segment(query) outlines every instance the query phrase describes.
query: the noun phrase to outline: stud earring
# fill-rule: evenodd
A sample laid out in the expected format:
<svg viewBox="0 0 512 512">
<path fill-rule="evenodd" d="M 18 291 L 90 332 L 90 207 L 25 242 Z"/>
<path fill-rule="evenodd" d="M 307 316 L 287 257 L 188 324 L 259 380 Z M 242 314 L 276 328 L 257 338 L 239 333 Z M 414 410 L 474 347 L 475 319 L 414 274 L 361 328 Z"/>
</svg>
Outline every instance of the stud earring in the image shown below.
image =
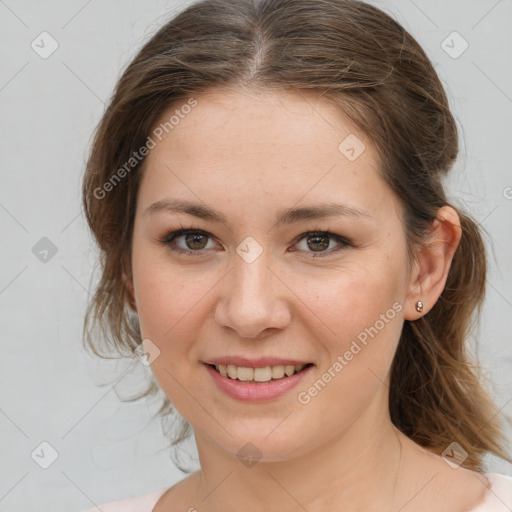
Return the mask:
<svg viewBox="0 0 512 512">
<path fill-rule="evenodd" d="M 421 300 L 418 300 L 416 304 L 416 308 L 417 312 L 422 312 L 423 310 L 423 304 Z"/>
</svg>

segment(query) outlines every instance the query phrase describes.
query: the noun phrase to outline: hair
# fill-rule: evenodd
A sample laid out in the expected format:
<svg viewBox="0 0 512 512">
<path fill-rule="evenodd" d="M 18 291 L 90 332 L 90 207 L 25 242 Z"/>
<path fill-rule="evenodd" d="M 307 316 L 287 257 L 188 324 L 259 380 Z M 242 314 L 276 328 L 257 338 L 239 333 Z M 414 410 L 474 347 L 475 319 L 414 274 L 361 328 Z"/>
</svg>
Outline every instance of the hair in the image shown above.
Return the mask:
<svg viewBox="0 0 512 512">
<path fill-rule="evenodd" d="M 131 246 L 137 195 L 145 160 L 131 161 L 134 152 L 146 144 L 151 131 L 166 109 L 186 102 L 194 95 L 221 88 L 318 94 L 333 104 L 370 138 L 378 153 L 381 174 L 397 195 L 405 211 L 403 221 L 410 261 L 414 260 L 414 249 L 428 242 L 428 232 L 440 208 L 448 204 L 441 180 L 451 168 L 458 154 L 458 133 L 442 84 L 425 52 L 403 27 L 380 9 L 358 0 L 200 0 L 173 17 L 152 36 L 125 69 L 95 133 L 83 181 L 83 203 L 87 221 L 100 250 L 101 276 L 87 309 L 84 325 L 84 344 L 97 355 L 105 357 L 100 348 L 131 353 L 142 340 L 130 303 L 125 277 L 131 275 Z M 483 472 L 483 455 L 488 451 L 509 461 L 497 409 L 484 389 L 481 368 L 469 358 L 466 345 L 483 303 L 486 277 L 486 252 L 480 229 L 467 213 L 452 205 L 460 217 L 462 233 L 443 292 L 433 308 L 418 321 L 405 321 L 392 365 L 389 394 L 389 414 L 394 425 L 415 442 L 439 455 L 455 440 L 469 453 L 463 467 Z M 189 437 L 192 429 L 182 419 L 181 430 L 171 443 L 174 447 Z M 164 421 L 174 410 L 166 398 L 158 412 Z M 153 381 L 138 398 L 158 393 L 158 387 Z M 130 160 L 129 172 L 118 174 Z"/>
</svg>

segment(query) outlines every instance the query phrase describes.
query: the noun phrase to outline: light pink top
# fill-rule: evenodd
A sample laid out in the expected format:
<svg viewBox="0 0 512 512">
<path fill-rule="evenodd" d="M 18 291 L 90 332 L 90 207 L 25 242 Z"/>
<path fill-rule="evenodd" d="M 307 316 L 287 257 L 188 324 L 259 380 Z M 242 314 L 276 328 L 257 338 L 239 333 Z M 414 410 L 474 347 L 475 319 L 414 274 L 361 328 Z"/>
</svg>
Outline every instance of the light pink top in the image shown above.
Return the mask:
<svg viewBox="0 0 512 512">
<path fill-rule="evenodd" d="M 486 473 L 485 475 L 489 481 L 490 485 L 481 504 L 467 512 L 512 512 L 512 476 L 503 475 L 498 473 Z M 154 507 L 167 488 L 163 488 L 137 497 L 120 500 L 99 506 L 102 512 L 152 512 Z M 98 512 L 98 508 L 92 508 L 82 512 Z"/>
</svg>

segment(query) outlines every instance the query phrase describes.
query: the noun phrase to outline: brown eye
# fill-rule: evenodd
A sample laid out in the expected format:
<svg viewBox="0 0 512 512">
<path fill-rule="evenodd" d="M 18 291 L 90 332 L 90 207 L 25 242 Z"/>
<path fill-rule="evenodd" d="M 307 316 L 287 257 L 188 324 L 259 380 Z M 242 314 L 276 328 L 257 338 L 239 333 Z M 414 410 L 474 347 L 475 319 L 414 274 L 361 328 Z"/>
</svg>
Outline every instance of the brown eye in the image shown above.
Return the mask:
<svg viewBox="0 0 512 512">
<path fill-rule="evenodd" d="M 313 257 L 318 256 L 330 255 L 344 248 L 352 246 L 351 242 L 344 238 L 336 234 L 328 232 L 307 232 L 300 236 L 297 245 L 302 252 L 311 253 Z M 303 247 L 299 247 L 301 243 Z"/>
<path fill-rule="evenodd" d="M 307 244 L 310 249 L 314 251 L 319 250 L 321 251 L 326 249 L 329 245 L 329 237 L 328 237 L 324 235 L 315 235 L 307 237 Z"/>
<path fill-rule="evenodd" d="M 172 251 L 180 253 L 186 253 L 189 255 L 196 255 L 198 256 L 206 254 L 206 250 L 214 248 L 215 244 L 210 234 L 201 231 L 181 229 L 170 233 L 162 240 L 160 241 L 162 245 L 166 246 Z"/>
<path fill-rule="evenodd" d="M 207 235 L 202 234 L 198 233 L 189 233 L 185 235 L 185 242 L 188 249 L 193 250 L 200 250 L 205 248 L 207 243 Z"/>
</svg>

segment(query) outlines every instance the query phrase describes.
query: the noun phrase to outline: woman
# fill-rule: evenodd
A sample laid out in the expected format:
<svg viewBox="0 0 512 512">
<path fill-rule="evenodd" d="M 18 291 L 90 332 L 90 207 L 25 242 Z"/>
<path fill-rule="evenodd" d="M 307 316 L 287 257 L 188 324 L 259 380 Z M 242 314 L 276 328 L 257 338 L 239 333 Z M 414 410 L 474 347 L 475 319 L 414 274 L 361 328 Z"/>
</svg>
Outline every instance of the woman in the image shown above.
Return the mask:
<svg viewBox="0 0 512 512">
<path fill-rule="evenodd" d="M 168 398 L 160 410 L 165 417 L 175 409 L 186 421 L 175 445 L 193 431 L 202 468 L 168 489 L 101 506 L 103 511 L 324 511 L 343 510 L 485 512 L 512 508 L 512 477 L 482 471 L 482 455 L 490 452 L 509 460 L 495 410 L 464 351 L 473 314 L 482 302 L 485 282 L 485 253 L 478 227 L 470 217 L 447 202 L 441 181 L 457 156 L 457 129 L 441 84 L 426 54 L 404 29 L 378 8 L 353 0 L 202 0 L 191 6 L 165 25 L 142 49 L 123 74 L 95 136 L 83 186 L 86 217 L 102 252 L 102 276 L 86 319 L 89 342 L 94 349 L 93 328 L 100 326 L 110 347 L 136 353 L 150 366 L 157 384 Z"/>
</svg>

